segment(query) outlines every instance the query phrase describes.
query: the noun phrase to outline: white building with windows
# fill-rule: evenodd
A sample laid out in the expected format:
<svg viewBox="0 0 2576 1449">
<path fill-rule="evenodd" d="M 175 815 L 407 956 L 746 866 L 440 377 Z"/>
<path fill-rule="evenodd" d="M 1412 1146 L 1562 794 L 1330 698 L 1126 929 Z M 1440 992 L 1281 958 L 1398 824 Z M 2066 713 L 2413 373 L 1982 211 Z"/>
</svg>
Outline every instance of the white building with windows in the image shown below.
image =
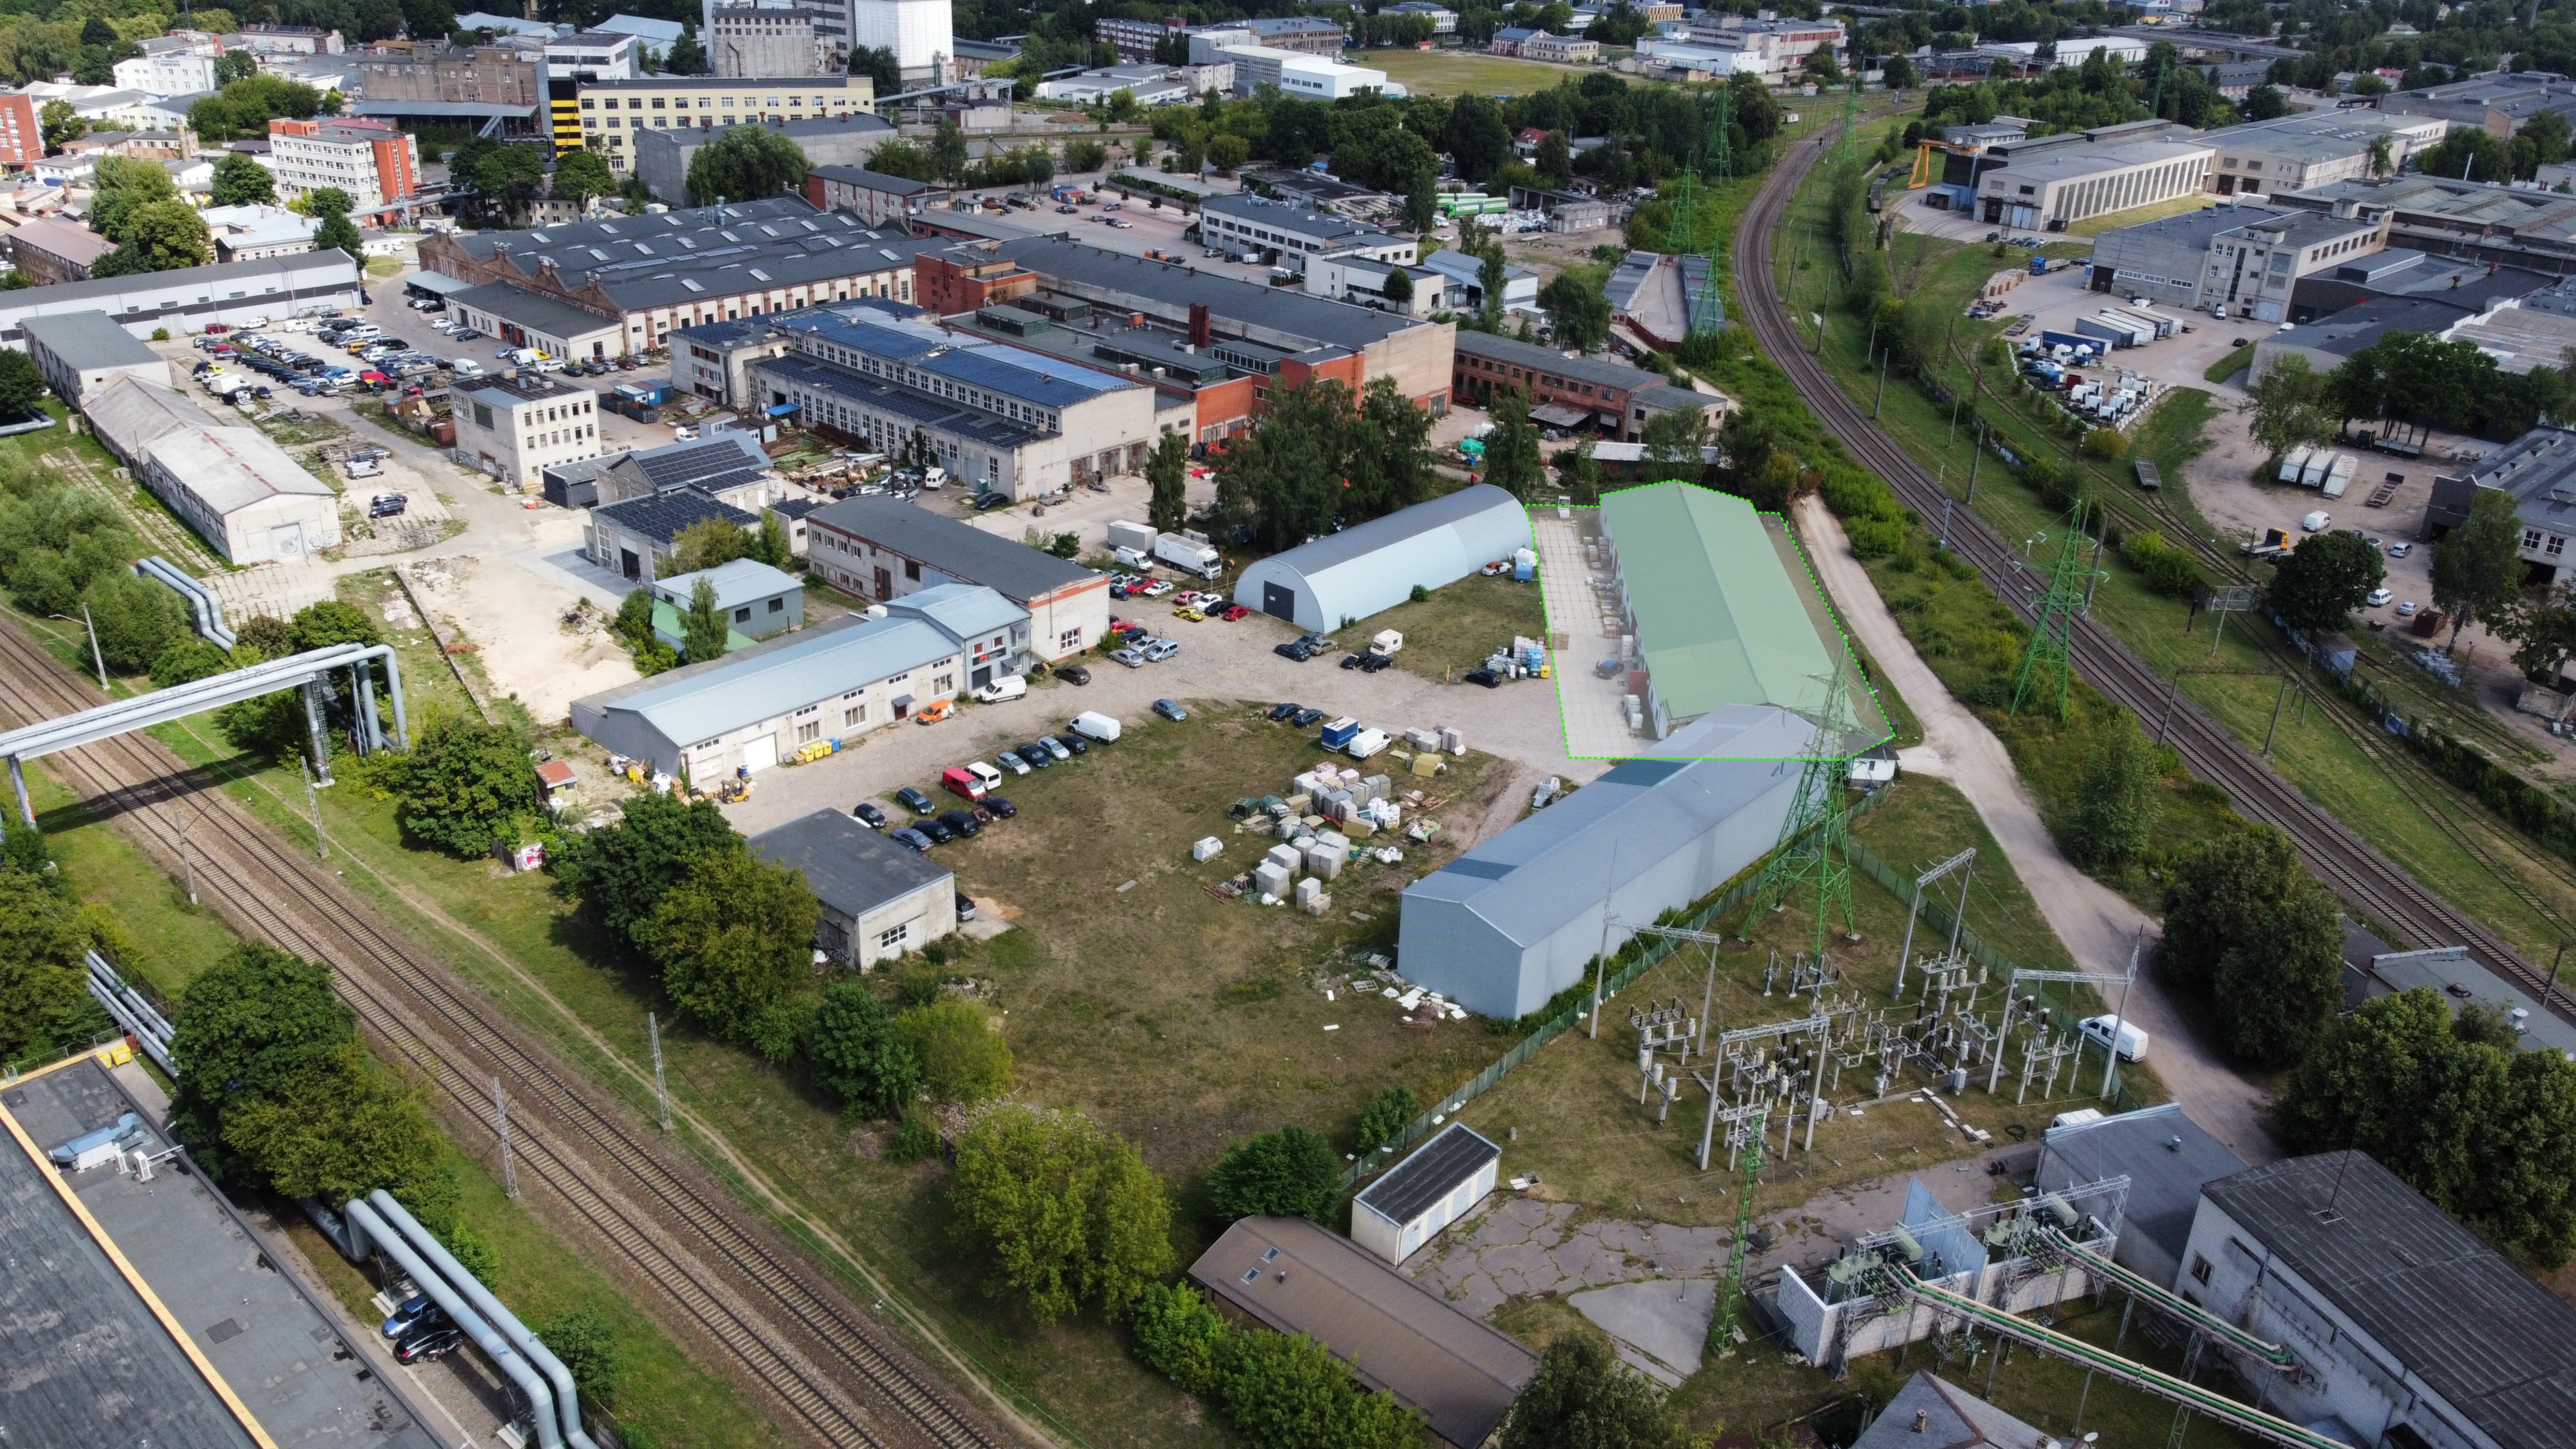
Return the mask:
<svg viewBox="0 0 2576 1449">
<path fill-rule="evenodd" d="M 1419 260 L 1417 239 L 1388 232 L 1306 204 L 1240 193 L 1207 197 L 1201 206 L 1200 227 L 1208 245 L 1278 259 L 1302 270 L 1302 259 L 1311 256 L 1348 257 L 1410 266 Z"/>
<path fill-rule="evenodd" d="M 518 377 L 502 377 L 452 389 L 457 453 L 496 478 L 521 489 L 538 487 L 544 468 L 602 455 L 595 396 L 589 389 L 563 385 L 539 373 Z"/>
<path fill-rule="evenodd" d="M 844 965 L 863 971 L 878 963 L 894 960 L 956 930 L 956 892 L 954 874 L 922 854 L 888 838 L 839 810 L 824 809 L 750 837 L 747 845 L 756 856 L 795 868 L 809 881 L 820 907 L 813 947 Z"/>
<path fill-rule="evenodd" d="M 870 497 L 834 502 L 807 515 L 807 559 L 813 571 L 854 596 L 889 602 L 950 584 L 967 583 L 989 588 L 1025 611 L 1030 618 L 1022 651 L 1006 658 L 973 661 L 970 689 L 1082 652 L 1104 639 L 1111 610 L 1106 575 L 898 499 Z"/>
<path fill-rule="evenodd" d="M 1008 650 L 1011 636 L 1026 629 L 1028 613 L 988 588 L 951 583 L 708 660 L 575 701 L 570 712 L 575 729 L 595 743 L 701 785 L 744 771 L 763 771 L 798 749 L 827 737 L 849 741 L 969 689 L 969 667 L 975 657 Z"/>
</svg>

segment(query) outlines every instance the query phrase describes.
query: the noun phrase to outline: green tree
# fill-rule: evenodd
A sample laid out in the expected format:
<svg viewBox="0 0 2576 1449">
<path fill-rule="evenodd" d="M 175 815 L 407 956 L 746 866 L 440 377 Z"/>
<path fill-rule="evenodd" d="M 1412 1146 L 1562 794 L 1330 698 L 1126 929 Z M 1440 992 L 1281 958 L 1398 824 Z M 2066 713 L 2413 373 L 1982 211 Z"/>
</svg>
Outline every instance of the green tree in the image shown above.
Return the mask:
<svg viewBox="0 0 2576 1449">
<path fill-rule="evenodd" d="M 307 191 L 297 198 L 296 205 L 307 215 L 318 219 L 348 215 L 355 207 L 355 198 L 346 190 L 336 187 L 321 187 Z"/>
<path fill-rule="evenodd" d="M 2245 93 L 2244 118 L 2250 121 L 2275 121 L 2290 113 L 2290 98 L 2282 94 L 2280 86 L 2260 85 Z"/>
<path fill-rule="evenodd" d="M 450 162 L 450 179 L 472 190 L 482 210 L 506 217 L 522 214 L 545 178 L 544 159 L 538 148 L 525 145 L 501 144 L 474 136 L 461 145 Z"/>
<path fill-rule="evenodd" d="M 523 819 L 543 813 L 542 797 L 524 740 L 514 731 L 486 723 L 478 716 L 442 712 L 417 728 L 410 751 L 386 757 L 384 784 L 396 803 L 396 821 L 409 836 L 462 858 L 485 855 Z"/>
<path fill-rule="evenodd" d="M 88 218 L 92 230 L 112 243 L 125 244 L 134 237 L 132 225 L 134 214 L 150 204 L 180 199 L 170 173 L 154 163 L 112 155 L 99 158 L 93 173 L 94 192 Z"/>
<path fill-rule="evenodd" d="M 2303 356 L 2290 355 L 2278 359 L 2247 386 L 2247 400 L 2238 406 L 2238 412 L 2250 415 L 2249 433 L 2276 458 L 2301 445 L 2322 441 L 2334 434 L 2335 422 L 2323 406 L 2325 385 Z"/>
<path fill-rule="evenodd" d="M 802 1037 L 812 978 L 810 959 L 819 903 L 801 872 L 738 848 L 699 855 L 681 879 L 664 891 L 649 921 L 636 929 L 637 942 L 659 973 L 664 991 L 679 1010 L 718 1037 L 746 1046 L 773 1064 L 789 1057 Z"/>
<path fill-rule="evenodd" d="M 158 583 L 124 571 L 102 571 L 81 594 L 107 667 L 120 675 L 136 675 L 150 668 L 155 659 L 188 629 L 188 614 L 175 592 Z"/>
<path fill-rule="evenodd" d="M 2460 633 L 2473 618 L 2495 630 L 2505 626 L 2519 597 L 2523 565 L 2520 557 L 2523 529 L 2513 495 L 2499 488 L 2473 489 L 2468 518 L 2432 545 L 2431 590 L 2435 603 L 2451 615 L 2450 647 L 2455 648 Z"/>
<path fill-rule="evenodd" d="M 1349 1367 L 1311 1337 L 1260 1331 L 1233 1334 L 1216 1366 L 1214 1391 L 1235 1431 L 1250 1445 L 1286 1449 L 1415 1449 L 1422 1443 L 1419 1422 L 1387 1393 L 1368 1393 L 1353 1381 Z"/>
<path fill-rule="evenodd" d="M 1705 476 L 1705 410 L 1698 407 L 1685 407 L 1650 416 L 1640 433 L 1645 449 L 1646 478 L 1650 481 L 1679 480 L 1698 484 Z"/>
<path fill-rule="evenodd" d="M 2119 709 L 2099 737 L 2078 781 L 2063 840 L 2070 858 L 2086 870 L 2101 873 L 2121 871 L 2136 860 L 2144 850 L 2159 813 L 2160 768 L 2155 751 L 2130 713 Z"/>
<path fill-rule="evenodd" d="M 1107 162 L 1106 148 L 1096 141 L 1076 140 L 1067 143 L 1064 152 L 1064 171 L 1072 175 L 1081 175 L 1101 171 Z"/>
<path fill-rule="evenodd" d="M 747 556 L 751 547 L 751 538 L 745 529 L 722 518 L 705 518 L 679 531 L 673 538 L 673 550 L 664 573 L 690 573 L 714 567 Z"/>
<path fill-rule="evenodd" d="M 324 1069 L 271 1094 L 235 1095 L 223 1111 L 223 1144 L 278 1194 L 342 1203 L 380 1188 L 397 1191 L 440 1178 L 442 1144 L 413 1088 L 369 1056 L 354 1034 L 336 1042 Z"/>
<path fill-rule="evenodd" d="M 2348 533 L 2316 533 L 2302 541 L 2292 553 L 2278 560 L 2268 593 L 2274 609 L 2288 625 L 2310 634 L 2337 631 L 2346 626 L 2349 614 L 2385 579 L 2384 563 L 2377 547 Z"/>
<path fill-rule="evenodd" d="M 1148 523 L 1158 531 L 1176 531 L 1185 525 L 1188 507 L 1186 493 L 1188 458 L 1188 441 L 1185 432 L 1173 430 L 1160 435 L 1143 471 L 1149 486 Z"/>
<path fill-rule="evenodd" d="M 1572 157 L 1568 139 L 1562 130 L 1550 130 L 1540 141 L 1533 159 L 1535 168 L 1541 178 L 1551 186 L 1562 186 L 1572 178 Z"/>
<path fill-rule="evenodd" d="M 605 1405 L 614 1403 L 623 1367 L 614 1327 L 605 1316 L 593 1308 L 572 1307 L 540 1321 L 533 1327 L 537 1338 L 561 1360 L 572 1375 L 580 1400 Z"/>
<path fill-rule="evenodd" d="M 213 69 L 216 86 L 220 88 L 258 74 L 257 56 L 249 50 L 233 50 L 217 55 Z"/>
<path fill-rule="evenodd" d="M 606 162 L 596 153 L 586 148 L 564 154 L 557 160 L 551 183 L 552 194 L 559 199 L 568 199 L 578 206 L 585 206 L 592 198 L 615 194 L 619 183 Z"/>
<path fill-rule="evenodd" d="M 2179 863 L 2165 886 L 2163 932 L 2154 963 L 2160 978 L 2194 995 L 2206 995 L 2214 985 L 2219 961 L 2237 942 L 2261 935 L 2276 902 L 2291 889 L 2290 879 L 2300 872 L 2293 846 L 2277 829 L 2259 825 L 2240 830 L 2230 829 L 2206 841 Z"/>
<path fill-rule="evenodd" d="M 970 158 L 968 146 L 962 130 L 954 122 L 942 120 L 934 132 L 928 151 L 938 177 L 956 181 L 965 174 Z"/>
<path fill-rule="evenodd" d="M 224 650 L 208 641 L 191 635 L 174 639 L 153 662 L 150 673 L 156 686 L 166 689 L 222 673 L 234 667 L 232 659 Z"/>
<path fill-rule="evenodd" d="M 264 134 L 271 118 L 309 118 L 338 111 L 335 99 L 308 85 L 255 72 L 226 84 L 215 94 L 196 101 L 189 110 L 188 125 L 204 143 L 217 144 Z"/>
<path fill-rule="evenodd" d="M 718 608 L 715 592 L 710 581 L 702 577 L 694 581 L 689 608 L 681 616 L 683 651 L 690 662 L 703 662 L 721 657 L 725 652 L 731 631 L 724 612 Z"/>
<path fill-rule="evenodd" d="M 950 1197 L 958 1235 L 993 1260 L 989 1292 L 1017 1292 L 1040 1322 L 1049 1322 L 1091 1306 L 1116 1314 L 1171 1268 L 1170 1209 L 1161 1184 L 1132 1146 L 1076 1114 L 1005 1102 L 984 1109 L 958 1141 Z"/>
<path fill-rule="evenodd" d="M 1484 481 L 1502 488 L 1526 502 L 1531 501 L 1546 481 L 1541 461 L 1541 440 L 1538 428 L 1529 420 L 1530 400 L 1526 393 L 1516 388 L 1498 392 L 1490 408 L 1494 428 L 1484 436 Z"/>
<path fill-rule="evenodd" d="M 34 362 L 23 353 L 12 350 L 0 353 L 0 417 L 16 420 L 32 416 L 47 387 L 42 374 Z"/>
<path fill-rule="evenodd" d="M 1617 1360 L 1603 1341 L 1588 1332 L 1559 1335 L 1542 1353 L 1538 1370 L 1514 1398 L 1500 1441 L 1500 1449 L 1681 1449 L 1688 1442 L 1671 1408 L 1652 1384 Z"/>
<path fill-rule="evenodd" d="M 361 261 L 363 256 L 363 239 L 358 229 L 345 214 L 331 214 L 323 217 L 315 230 L 312 251 L 338 250 L 355 262 Z"/>
<path fill-rule="evenodd" d="M 58 155 L 68 142 L 86 135 L 88 128 L 86 120 L 78 116 L 69 102 L 60 98 L 45 101 L 39 116 L 39 127 L 43 145 L 48 155 Z"/>
<path fill-rule="evenodd" d="M 777 513 L 764 508 L 759 527 L 752 537 L 748 556 L 773 568 L 785 570 L 793 561 L 792 547 L 786 529 Z"/>
<path fill-rule="evenodd" d="M 92 276 L 124 276 L 210 265 L 213 255 L 210 232 L 193 205 L 181 199 L 148 202 L 125 215 L 126 241 L 92 265 Z"/>
<path fill-rule="evenodd" d="M 1457 176 L 1480 186 L 1488 182 L 1511 158 L 1512 134 L 1500 104 L 1492 98 L 1479 95 L 1462 95 L 1452 100 L 1444 131 L 1443 148 L 1451 154 Z"/>
<path fill-rule="evenodd" d="M 1415 286 L 1407 270 L 1402 265 L 1393 265 L 1390 269 L 1381 287 L 1381 294 L 1386 300 L 1399 304 L 1411 303 L 1415 293 Z"/>
<path fill-rule="evenodd" d="M 1301 1216 L 1323 1223 L 1340 1195 L 1341 1160 L 1327 1136 L 1292 1124 L 1230 1146 L 1210 1174 L 1209 1191 L 1217 1215 L 1229 1219 L 1251 1216 Z"/>
<path fill-rule="evenodd" d="M 288 633 L 290 652 L 302 652 L 348 644 L 374 645 L 382 642 L 372 621 L 361 609 L 337 600 L 323 600 L 299 610 L 289 623 Z"/>
<path fill-rule="evenodd" d="M 885 1010 L 864 981 L 846 976 L 826 988 L 806 1043 L 813 1079 L 854 1114 L 876 1117 L 894 1117 L 913 1099 L 920 1082 L 920 1065 L 909 1049 L 897 1040 Z"/>
<path fill-rule="evenodd" d="M 1541 290 L 1537 299 L 1553 325 L 1555 346 L 1571 351 L 1590 352 L 1607 342 L 1611 318 L 1609 304 L 1599 280 L 1567 270 L 1552 278 Z"/>
<path fill-rule="evenodd" d="M 81 926 L 78 906 L 50 884 L 47 876 L 21 868 L 30 863 L 45 871 L 42 838 L 21 825 L 8 832 L 13 858 L 0 873 L 0 1062 L 31 1065 L 84 1045 L 109 1027 L 107 1020 L 87 990 L 84 952 L 93 944 Z"/>
<path fill-rule="evenodd" d="M 2438 144 L 2417 153 L 2414 159 L 2415 168 L 2424 174 L 2449 179 L 2501 184 L 2511 180 L 2514 168 L 2510 144 L 2477 126 L 2452 128 Z"/>
<path fill-rule="evenodd" d="M 1363 1155 L 1392 1141 L 1420 1114 L 1419 1103 L 1408 1088 L 1398 1085 L 1383 1089 L 1361 1113 L 1355 1131 L 1355 1149 Z"/>
<path fill-rule="evenodd" d="M 684 804 L 661 792 L 648 792 L 627 798 L 619 822 L 569 839 L 554 856 L 553 869 L 560 887 L 579 902 L 592 921 L 623 939 L 635 941 L 650 922 L 665 892 L 701 858 L 742 849 L 742 840 L 714 802 L 704 799 Z"/>
<path fill-rule="evenodd" d="M 865 75 L 872 78 L 875 96 L 881 98 L 901 93 L 906 88 L 902 80 L 899 58 L 890 47 L 852 47 L 849 56 L 849 70 L 852 75 Z"/>
<path fill-rule="evenodd" d="M 1332 517 L 1341 509 L 1340 484 L 1350 452 L 1351 392 L 1343 383 L 1330 379 L 1272 390 L 1268 412 L 1251 432 L 1232 438 L 1216 466 L 1217 508 L 1224 523 L 1252 527 L 1256 549 L 1277 553 L 1330 530 Z"/>
<path fill-rule="evenodd" d="M 1918 84 L 1919 77 L 1904 54 L 1892 54 L 1882 64 L 1882 82 L 1892 91 L 1910 89 Z"/>
<path fill-rule="evenodd" d="M 273 204 L 276 198 L 273 176 L 270 171 L 247 154 L 228 151 L 214 166 L 211 187 L 211 201 L 218 206 Z"/>
<path fill-rule="evenodd" d="M 261 944 L 245 942 L 188 980 L 178 1004 L 170 1052 L 179 1073 L 170 1118 L 180 1137 L 195 1147 L 218 1177 L 233 1178 L 237 1164 L 224 1160 L 224 1118 L 237 1103 L 291 1094 L 297 1086 L 335 1071 L 342 1046 L 356 1037 L 354 1016 L 332 991 L 328 968 Z"/>
<path fill-rule="evenodd" d="M 1401 393 L 1391 375 L 1371 379 L 1361 393 L 1356 425 L 1345 430 L 1348 452 L 1342 473 L 1343 486 L 1339 509 L 1349 523 L 1379 517 L 1430 498 L 1437 481 L 1428 441 L 1433 418 Z"/>
<path fill-rule="evenodd" d="M 1012 1064 L 1012 1052 L 984 1009 L 964 999 L 949 995 L 902 1012 L 891 1024 L 895 1042 L 919 1064 L 921 1088 L 937 1101 L 972 1102 L 998 1095 L 1008 1089 Z"/>
<path fill-rule="evenodd" d="M 696 34 L 694 26 L 684 25 L 682 35 L 674 42 L 661 62 L 661 71 L 673 75 L 707 75 L 711 69 L 702 43 Z"/>
<path fill-rule="evenodd" d="M 2219 836 L 2186 858 L 2165 885 L 2165 929 L 2156 964 L 2160 976 L 2211 1001 L 2227 1048 L 2244 1059 L 2273 1065 L 2296 1062 L 2341 1005 L 2340 927 L 2333 900 L 2300 864 L 2286 835 L 2259 824 Z"/>
</svg>

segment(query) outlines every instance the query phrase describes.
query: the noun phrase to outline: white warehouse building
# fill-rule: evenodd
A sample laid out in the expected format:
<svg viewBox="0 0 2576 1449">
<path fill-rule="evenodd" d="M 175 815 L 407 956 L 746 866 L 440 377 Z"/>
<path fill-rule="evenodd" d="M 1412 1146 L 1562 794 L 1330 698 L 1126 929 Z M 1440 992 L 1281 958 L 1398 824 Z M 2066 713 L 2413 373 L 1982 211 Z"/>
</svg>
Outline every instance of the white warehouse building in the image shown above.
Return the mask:
<svg viewBox="0 0 2576 1449">
<path fill-rule="evenodd" d="M 1722 758 L 1624 761 L 1595 781 L 1410 885 L 1402 895 L 1398 958 L 1408 979 L 1484 1016 L 1508 1021 L 1529 1014 L 1578 981 L 1594 955 L 1628 940 L 1609 920 L 1646 922 L 1707 895 L 1772 849 L 1791 805 L 1815 729 L 1807 720 L 1775 706 L 1730 705 L 1714 710 L 1666 742 L 1673 749 Z"/>
<path fill-rule="evenodd" d="M 239 566 L 303 556 L 341 543 L 338 496 L 256 428 L 222 425 L 182 394 L 128 375 L 111 378 L 83 407 L 97 439 L 228 562 Z"/>
<path fill-rule="evenodd" d="M 1437 589 L 1533 545 L 1532 531 L 1524 506 L 1506 490 L 1490 484 L 1477 484 L 1307 543 L 1247 566 L 1239 576 L 1234 598 L 1237 603 L 1314 630 L 1328 630 L 1369 617 L 1408 600 L 1414 587 Z"/>
</svg>

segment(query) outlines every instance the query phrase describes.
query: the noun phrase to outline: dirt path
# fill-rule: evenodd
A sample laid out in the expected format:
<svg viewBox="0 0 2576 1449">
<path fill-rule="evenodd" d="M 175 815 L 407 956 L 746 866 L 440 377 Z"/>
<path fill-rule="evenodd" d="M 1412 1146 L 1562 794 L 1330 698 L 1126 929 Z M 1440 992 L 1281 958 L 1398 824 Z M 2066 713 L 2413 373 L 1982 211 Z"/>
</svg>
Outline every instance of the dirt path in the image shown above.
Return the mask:
<svg viewBox="0 0 2576 1449">
<path fill-rule="evenodd" d="M 2117 972 L 2126 962 L 2139 931 L 2155 932 L 2155 923 L 2128 900 L 2074 868 L 2058 848 L 1999 739 L 1940 684 L 1887 611 L 1866 573 L 1851 556 L 1846 538 L 1819 500 L 1811 496 L 1800 503 L 1799 526 L 1811 544 L 1808 552 L 1846 622 L 1878 662 L 1881 674 L 1914 711 L 1924 727 L 1925 744 L 1902 754 L 1903 767 L 1947 779 L 1966 794 L 2081 969 Z M 2158 1074 L 2195 1120 L 2247 1161 L 2258 1164 L 2280 1156 L 2261 1119 L 2268 1100 L 2188 1031 L 2172 1003 L 2143 971 L 2127 1001 L 2127 1016 L 2152 1034 L 2151 1054 Z"/>
</svg>

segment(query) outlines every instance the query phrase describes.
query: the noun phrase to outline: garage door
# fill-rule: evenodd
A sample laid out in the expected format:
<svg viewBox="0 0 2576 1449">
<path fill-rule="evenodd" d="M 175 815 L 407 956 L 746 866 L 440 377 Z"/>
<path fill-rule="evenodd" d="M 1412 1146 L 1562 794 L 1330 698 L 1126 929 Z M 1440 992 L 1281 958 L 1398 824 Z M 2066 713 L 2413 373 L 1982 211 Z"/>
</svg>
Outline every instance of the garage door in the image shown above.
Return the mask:
<svg viewBox="0 0 2576 1449">
<path fill-rule="evenodd" d="M 777 765 L 777 749 L 775 734 L 746 741 L 741 749 L 741 762 L 744 769 L 758 771 Z"/>
<path fill-rule="evenodd" d="M 304 532 L 301 523 L 288 523 L 273 526 L 271 530 L 270 553 L 272 557 L 281 559 L 299 557 L 305 552 Z"/>
<path fill-rule="evenodd" d="M 1264 582 L 1263 612 L 1290 622 L 1295 622 L 1295 597 L 1292 588 L 1276 582 Z"/>
</svg>

